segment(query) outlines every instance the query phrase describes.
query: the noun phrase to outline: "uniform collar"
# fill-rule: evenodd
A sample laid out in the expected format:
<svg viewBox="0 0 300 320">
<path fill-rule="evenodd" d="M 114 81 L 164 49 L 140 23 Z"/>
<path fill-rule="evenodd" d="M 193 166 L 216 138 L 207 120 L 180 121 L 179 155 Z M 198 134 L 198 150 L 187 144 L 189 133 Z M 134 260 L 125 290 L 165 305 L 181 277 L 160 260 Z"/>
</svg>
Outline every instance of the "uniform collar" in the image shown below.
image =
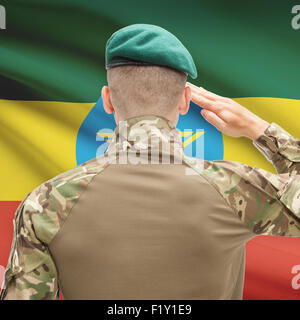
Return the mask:
<svg viewBox="0 0 300 320">
<path fill-rule="evenodd" d="M 145 115 L 141 116 L 133 117 L 119 123 L 114 132 L 113 138 L 106 152 L 132 151 L 136 152 L 148 149 L 148 150 L 159 149 L 160 153 L 166 152 L 170 153 L 183 154 L 183 149 L 182 142 L 180 133 L 171 121 L 161 116 L 151 115 Z"/>
</svg>

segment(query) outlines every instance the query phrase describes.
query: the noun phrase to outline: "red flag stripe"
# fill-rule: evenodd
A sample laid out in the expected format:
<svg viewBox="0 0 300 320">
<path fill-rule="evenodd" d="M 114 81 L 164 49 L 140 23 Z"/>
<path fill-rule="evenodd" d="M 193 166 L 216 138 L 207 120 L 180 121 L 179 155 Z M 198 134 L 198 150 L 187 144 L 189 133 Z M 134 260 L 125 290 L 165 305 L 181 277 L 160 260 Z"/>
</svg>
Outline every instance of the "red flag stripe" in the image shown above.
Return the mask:
<svg viewBox="0 0 300 320">
<path fill-rule="evenodd" d="M 257 236 L 246 244 L 246 267 L 244 293 L 243 299 L 295 299 L 300 300 L 300 239 L 269 236 Z M 0 201 L 0 281 L 9 256 L 10 248 L 13 236 L 13 222 L 14 214 L 20 202 L 21 201 Z M 294 267 L 295 273 L 291 273 Z"/>
</svg>

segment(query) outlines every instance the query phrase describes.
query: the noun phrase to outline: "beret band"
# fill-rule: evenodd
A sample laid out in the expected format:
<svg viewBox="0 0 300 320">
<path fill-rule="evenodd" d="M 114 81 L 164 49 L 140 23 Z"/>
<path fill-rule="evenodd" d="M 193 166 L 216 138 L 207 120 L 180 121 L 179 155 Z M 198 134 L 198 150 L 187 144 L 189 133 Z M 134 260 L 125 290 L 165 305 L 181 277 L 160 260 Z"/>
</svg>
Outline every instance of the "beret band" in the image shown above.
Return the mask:
<svg viewBox="0 0 300 320">
<path fill-rule="evenodd" d="M 108 69 L 123 65 L 153 65 L 164 66 L 179 70 L 189 75 L 194 79 L 197 77 L 197 72 L 195 64 L 191 55 L 178 38 L 168 31 L 158 26 L 147 24 L 134 24 L 120 29 L 112 34 L 106 43 L 105 60 L 105 67 Z"/>
<path fill-rule="evenodd" d="M 153 64 L 141 61 L 129 60 L 125 60 L 123 61 L 119 61 L 106 64 L 106 69 L 110 69 L 110 68 L 119 66 L 124 65 L 149 65 L 147 66 L 153 65 Z"/>
</svg>

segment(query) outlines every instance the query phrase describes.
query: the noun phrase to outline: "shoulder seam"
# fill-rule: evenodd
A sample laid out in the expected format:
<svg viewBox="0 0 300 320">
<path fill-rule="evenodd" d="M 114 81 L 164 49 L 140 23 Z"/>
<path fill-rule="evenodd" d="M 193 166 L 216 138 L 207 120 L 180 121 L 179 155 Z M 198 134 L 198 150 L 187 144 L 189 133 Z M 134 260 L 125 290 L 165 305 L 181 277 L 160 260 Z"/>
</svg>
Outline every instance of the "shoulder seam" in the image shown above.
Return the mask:
<svg viewBox="0 0 300 320">
<path fill-rule="evenodd" d="M 215 187 L 214 184 L 209 181 L 202 172 L 200 172 L 196 171 L 194 167 L 190 165 L 185 161 L 184 161 L 186 164 L 187 165 L 191 168 L 207 181 L 209 185 L 213 187 L 213 189 L 215 189 L 220 196 L 221 196 L 225 203 L 228 208 L 235 213 L 235 211 L 228 203 L 226 199 L 223 195 L 218 189 L 218 188 Z"/>
<path fill-rule="evenodd" d="M 238 213 L 236 209 L 231 207 L 227 200 L 224 196 L 218 189 L 214 184 L 215 183 L 211 183 L 207 177 L 201 172 L 205 170 L 205 169 L 198 173 L 193 167 L 188 164 L 186 164 L 194 170 L 205 179 L 212 188 L 220 195 L 223 200 L 225 204 L 240 221 L 249 231 L 253 236 L 254 236 L 258 235 L 256 234 L 251 230 L 250 230 L 244 222 L 239 218 Z M 210 162 L 209 160 L 208 162 Z"/>
<path fill-rule="evenodd" d="M 234 214 L 237 215 L 237 213 L 235 209 L 230 206 L 227 200 L 224 196 L 218 189 L 219 188 L 215 187 L 214 183 L 211 183 L 204 174 L 200 174 L 209 184 L 210 185 L 213 187 L 222 198 L 226 204 L 227 207 L 231 209 L 231 212 L 232 210 Z"/>
</svg>

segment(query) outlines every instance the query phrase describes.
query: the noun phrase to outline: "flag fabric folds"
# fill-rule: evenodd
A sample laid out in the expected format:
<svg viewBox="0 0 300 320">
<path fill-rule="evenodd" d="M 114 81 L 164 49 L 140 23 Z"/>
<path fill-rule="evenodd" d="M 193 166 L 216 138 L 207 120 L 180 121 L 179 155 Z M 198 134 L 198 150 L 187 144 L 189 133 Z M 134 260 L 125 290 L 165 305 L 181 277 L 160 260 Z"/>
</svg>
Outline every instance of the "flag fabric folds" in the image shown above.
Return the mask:
<svg viewBox="0 0 300 320">
<path fill-rule="evenodd" d="M 300 113 L 299 66 L 300 32 L 292 28 L 292 4 L 282 1 L 254 0 L 246 2 L 234 0 L 223 1 L 211 0 L 164 2 L 156 0 L 145 2 L 135 0 L 123 1 L 43 0 L 5 0 L 1 3 L 6 9 L 6 30 L 0 30 L 0 249 L 0 275 L 6 264 L 12 238 L 12 219 L 17 206 L 26 195 L 41 183 L 95 156 L 98 147 L 103 143 L 109 143 L 109 136 L 102 139 L 97 134 L 99 130 L 113 130 L 113 119 L 101 110 L 101 87 L 107 83 L 104 62 L 106 41 L 112 33 L 124 26 L 135 23 L 151 23 L 165 28 L 176 35 L 190 51 L 197 66 L 198 78 L 190 81 L 209 90 L 234 99 L 267 121 L 277 123 L 294 136 L 300 138 L 300 128 L 298 124 Z M 266 236 L 259 236 L 247 243 L 244 299 L 300 299 L 300 278 L 298 284 L 300 239 L 294 239 Z M 232 160 L 259 167 L 275 173 L 274 169 L 246 138 L 235 139 L 223 135 L 202 118 L 197 106 L 193 105 L 188 115 L 179 122 L 179 130 L 190 129 L 190 133 L 182 138 L 196 144 L 198 137 L 204 141 L 204 158 Z M 203 129 L 204 134 L 195 136 L 197 128 Z"/>
</svg>

